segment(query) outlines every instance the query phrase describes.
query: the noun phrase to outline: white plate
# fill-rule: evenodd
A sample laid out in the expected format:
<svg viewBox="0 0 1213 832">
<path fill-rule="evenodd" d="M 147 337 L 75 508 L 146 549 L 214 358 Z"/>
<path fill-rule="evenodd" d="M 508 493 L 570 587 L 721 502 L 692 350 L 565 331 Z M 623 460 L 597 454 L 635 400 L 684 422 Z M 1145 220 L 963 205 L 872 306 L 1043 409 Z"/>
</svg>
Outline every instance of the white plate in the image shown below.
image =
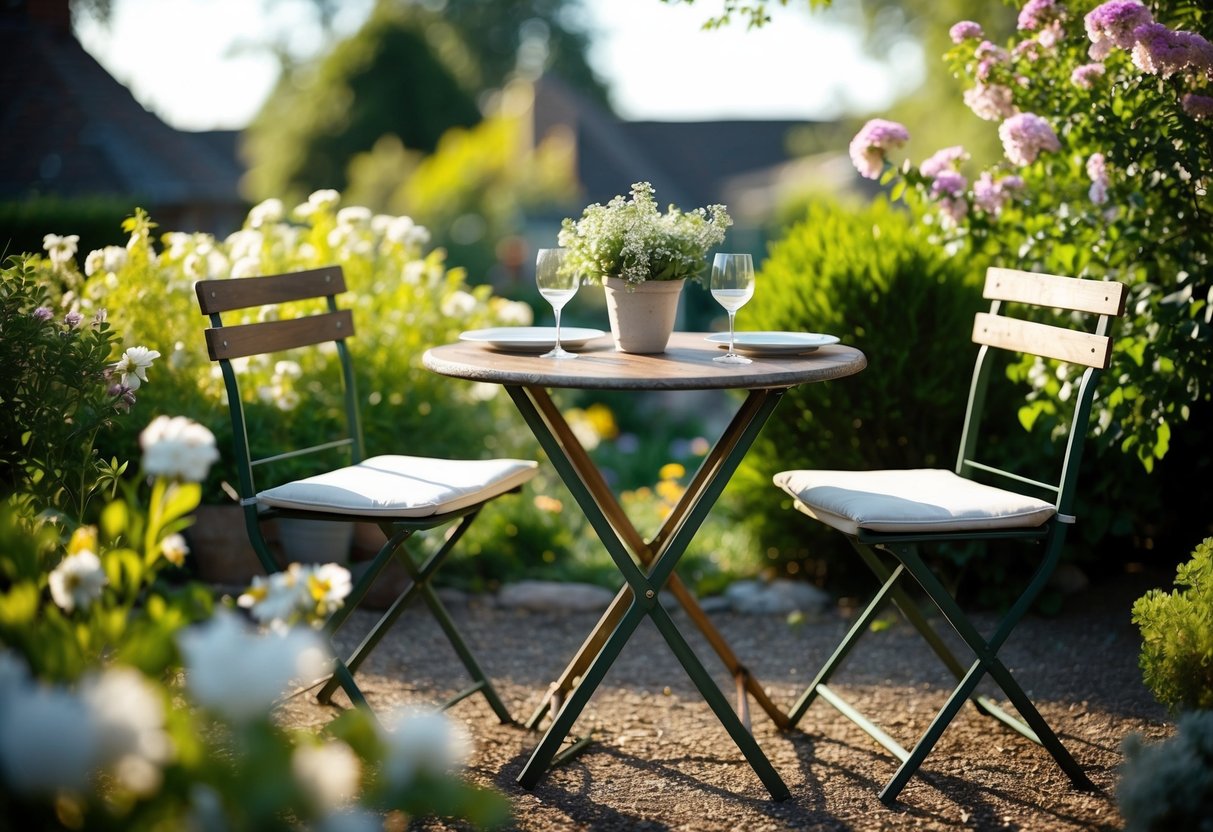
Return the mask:
<svg viewBox="0 0 1213 832">
<path fill-rule="evenodd" d="M 555 346 L 555 327 L 499 327 L 462 332 L 459 340 L 483 343 L 494 348 L 505 351 L 528 352 L 545 352 Z M 591 340 L 606 334 L 603 330 L 561 326 L 561 344 L 565 349 L 574 350 L 582 347 Z"/>
<path fill-rule="evenodd" d="M 735 351 L 756 355 L 793 355 L 811 352 L 822 346 L 838 343 L 840 339 L 836 336 L 816 333 L 768 331 L 735 332 Z M 729 332 L 709 334 L 705 340 L 719 345 L 723 349 L 727 349 L 729 342 Z"/>
</svg>

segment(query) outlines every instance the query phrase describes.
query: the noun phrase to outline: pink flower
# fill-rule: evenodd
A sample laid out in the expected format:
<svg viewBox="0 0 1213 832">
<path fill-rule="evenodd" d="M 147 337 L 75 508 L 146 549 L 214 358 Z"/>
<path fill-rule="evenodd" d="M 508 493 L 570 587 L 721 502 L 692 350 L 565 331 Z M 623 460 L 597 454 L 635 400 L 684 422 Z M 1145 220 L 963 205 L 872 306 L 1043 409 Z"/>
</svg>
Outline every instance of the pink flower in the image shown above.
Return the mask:
<svg viewBox="0 0 1213 832">
<path fill-rule="evenodd" d="M 982 80 L 988 78 L 995 65 L 1007 63 L 1011 54 L 1005 49 L 987 40 L 983 40 L 975 49 L 974 55 L 979 61 L 976 73 L 977 79 Z"/>
<path fill-rule="evenodd" d="M 953 146 L 939 150 L 921 164 L 919 170 L 924 177 L 931 178 L 938 177 L 943 171 L 956 170 L 958 163 L 968 159 L 969 155 L 962 146 Z"/>
<path fill-rule="evenodd" d="M 949 36 L 954 44 L 958 44 L 969 39 L 975 39 L 983 37 L 984 33 L 982 27 L 976 22 L 966 20 L 958 22 L 951 27 L 949 31 Z"/>
<path fill-rule="evenodd" d="M 869 179 L 878 179 L 882 170 L 887 150 L 902 147 L 909 138 L 908 130 L 899 123 L 881 119 L 872 119 L 865 124 L 850 142 L 849 153 L 855 167 L 862 176 Z"/>
<path fill-rule="evenodd" d="M 978 207 L 987 214 L 998 215 L 1015 193 L 1023 190 L 1024 182 L 1020 176 L 1008 176 L 996 181 L 990 171 L 983 171 L 973 186 L 974 199 Z"/>
<path fill-rule="evenodd" d="M 1088 36 L 1092 43 L 1089 53 L 1093 60 L 1103 60 L 1114 45 L 1124 49 L 1131 49 L 1135 42 L 1134 31 L 1137 27 L 1154 22 L 1150 10 L 1136 0 L 1110 0 L 1094 9 L 1085 16 L 1084 23 Z"/>
<path fill-rule="evenodd" d="M 48 307 L 43 306 L 35 309 L 31 314 L 36 321 L 43 322 L 51 320 L 53 316 L 53 311 Z"/>
<path fill-rule="evenodd" d="M 1106 203 L 1108 198 L 1107 193 L 1109 183 L 1107 175 L 1105 156 L 1101 153 L 1094 153 L 1088 159 L 1085 166 L 1088 176 L 1092 182 L 1088 194 L 1092 203 L 1096 205 L 1102 205 Z"/>
<path fill-rule="evenodd" d="M 1190 68 L 1197 70 L 1207 70 L 1213 62 L 1213 46 L 1199 34 L 1181 31 L 1173 31 L 1160 23 L 1150 23 L 1138 27 L 1134 33 L 1136 42 L 1132 48 L 1132 62 L 1144 72 L 1166 78 Z"/>
<path fill-rule="evenodd" d="M 938 197 L 956 197 L 964 194 L 967 187 L 967 181 L 963 175 L 954 170 L 943 170 L 936 177 L 931 188 L 932 195 Z"/>
<path fill-rule="evenodd" d="M 1062 18 L 1065 10 L 1052 0 L 1029 0 L 1018 14 L 1017 27 L 1020 31 L 1039 31 L 1049 24 Z"/>
<path fill-rule="evenodd" d="M 1101 63 L 1091 63 L 1077 66 L 1071 73 L 1071 82 L 1076 86 L 1083 89 L 1092 89 L 1096 79 L 1103 76 L 1106 71 L 1105 65 Z"/>
<path fill-rule="evenodd" d="M 984 120 L 997 121 L 1010 117 L 1017 112 L 1013 102 L 1013 94 L 1011 89 L 1004 85 L 995 84 L 987 85 L 979 83 L 974 87 L 964 92 L 963 99 L 965 104 L 977 115 Z"/>
<path fill-rule="evenodd" d="M 1181 105 L 1185 113 L 1197 120 L 1207 119 L 1213 117 L 1213 97 L 1206 96 L 1193 93 L 1186 93 L 1181 100 Z"/>
<path fill-rule="evenodd" d="M 1060 143 L 1056 134 L 1050 124 L 1044 119 L 1034 113 L 1020 113 L 1005 120 L 999 127 L 999 134 L 1007 158 L 1015 164 L 1023 166 L 1033 163 L 1041 151 L 1060 151 Z"/>
</svg>

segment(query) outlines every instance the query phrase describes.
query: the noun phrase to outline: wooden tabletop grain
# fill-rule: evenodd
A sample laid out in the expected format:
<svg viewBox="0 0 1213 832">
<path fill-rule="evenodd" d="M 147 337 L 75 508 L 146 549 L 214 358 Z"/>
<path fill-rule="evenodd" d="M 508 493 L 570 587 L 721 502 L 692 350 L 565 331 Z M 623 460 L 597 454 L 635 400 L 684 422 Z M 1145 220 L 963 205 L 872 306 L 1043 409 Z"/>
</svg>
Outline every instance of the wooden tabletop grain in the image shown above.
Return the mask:
<svg viewBox="0 0 1213 832">
<path fill-rule="evenodd" d="M 594 339 L 578 350 L 576 359 L 553 360 L 536 354 L 502 351 L 481 342 L 459 342 L 431 348 L 423 356 L 423 365 L 434 372 L 451 377 L 482 382 L 541 387 L 613 390 L 687 390 L 780 388 L 844 377 L 862 371 L 868 363 L 861 350 L 840 344 L 822 347 L 804 355 L 753 358 L 748 365 L 727 365 L 711 360 L 723 353 L 717 345 L 706 341 L 707 332 L 674 332 L 664 353 L 645 355 L 617 352 L 609 334 Z"/>
</svg>

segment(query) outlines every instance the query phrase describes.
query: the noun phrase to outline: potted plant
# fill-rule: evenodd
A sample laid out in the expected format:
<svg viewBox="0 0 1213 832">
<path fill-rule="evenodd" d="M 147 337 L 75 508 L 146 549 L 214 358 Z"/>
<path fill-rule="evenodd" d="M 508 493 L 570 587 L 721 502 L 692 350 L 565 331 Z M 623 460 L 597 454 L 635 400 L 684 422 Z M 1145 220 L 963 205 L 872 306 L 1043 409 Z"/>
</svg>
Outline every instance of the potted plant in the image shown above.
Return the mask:
<svg viewBox="0 0 1213 832">
<path fill-rule="evenodd" d="M 564 218 L 557 243 L 567 249 L 566 266 L 580 273 L 586 282 L 604 286 L 611 329 L 618 351 L 648 353 L 663 352 L 674 324 L 679 296 L 686 280 L 701 280 L 706 271 L 708 252 L 723 241 L 732 220 L 724 205 L 716 204 L 686 212 L 671 204 L 663 214 L 658 208 L 651 183 L 641 182 L 633 184 L 629 198 L 617 195 L 605 205 L 594 203 L 585 208 L 580 219 Z"/>
</svg>

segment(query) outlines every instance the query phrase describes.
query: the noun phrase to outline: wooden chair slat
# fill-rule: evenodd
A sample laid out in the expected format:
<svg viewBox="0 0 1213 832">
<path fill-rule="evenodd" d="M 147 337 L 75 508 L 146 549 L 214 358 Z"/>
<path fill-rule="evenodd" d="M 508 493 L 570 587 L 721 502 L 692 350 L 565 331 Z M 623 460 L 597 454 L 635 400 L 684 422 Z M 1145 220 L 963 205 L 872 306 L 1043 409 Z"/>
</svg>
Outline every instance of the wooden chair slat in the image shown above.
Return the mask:
<svg viewBox="0 0 1213 832">
<path fill-rule="evenodd" d="M 205 336 L 209 355 L 212 360 L 231 359 L 280 351 L 347 338 L 354 334 L 353 318 L 349 309 L 292 319 L 206 329 Z"/>
<path fill-rule="evenodd" d="M 1119 316 L 1124 310 L 1126 287 L 1122 283 L 1098 280 L 1077 280 L 1073 278 L 996 267 L 988 269 L 983 294 L 986 299 L 1016 302 L 1103 315 Z"/>
<path fill-rule="evenodd" d="M 972 339 L 976 343 L 1040 356 L 1100 369 L 1109 367 L 1113 342 L 1110 337 L 982 312 L 975 316 Z"/>
<path fill-rule="evenodd" d="M 291 274 L 257 277 L 199 281 L 195 286 L 201 312 L 206 315 L 270 304 L 274 304 L 335 295 L 347 291 L 341 267 L 325 267 Z"/>
</svg>

